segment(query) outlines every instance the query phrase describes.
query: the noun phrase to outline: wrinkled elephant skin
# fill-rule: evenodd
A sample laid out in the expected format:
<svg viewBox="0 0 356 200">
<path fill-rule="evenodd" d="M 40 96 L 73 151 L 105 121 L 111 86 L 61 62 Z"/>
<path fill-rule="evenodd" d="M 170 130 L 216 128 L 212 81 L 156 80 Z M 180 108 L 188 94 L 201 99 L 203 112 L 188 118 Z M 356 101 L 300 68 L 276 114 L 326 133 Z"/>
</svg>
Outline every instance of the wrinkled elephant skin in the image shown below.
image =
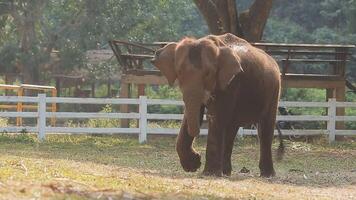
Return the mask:
<svg viewBox="0 0 356 200">
<path fill-rule="evenodd" d="M 209 124 L 206 154 L 206 161 L 203 174 L 218 176 L 231 174 L 231 156 L 234 140 L 239 127 L 254 124 L 258 124 L 258 133 L 260 144 L 260 158 L 259 165 L 261 176 L 266 177 L 274 176 L 275 172 L 273 167 L 271 147 L 272 143 L 281 83 L 279 68 L 274 59 L 261 50 L 252 46 L 246 41 L 231 34 L 218 35 L 220 36 L 210 35 L 199 39 L 185 38 L 176 43 L 171 43 L 158 50 L 152 62 L 163 74 L 171 86 L 177 80 L 182 93 L 185 106 L 184 119 L 178 136 L 176 148 L 184 171 L 195 172 L 201 165 L 200 156 L 193 148 L 193 140 L 199 133 L 203 109 L 202 106 L 207 108 L 207 116 Z"/>
</svg>

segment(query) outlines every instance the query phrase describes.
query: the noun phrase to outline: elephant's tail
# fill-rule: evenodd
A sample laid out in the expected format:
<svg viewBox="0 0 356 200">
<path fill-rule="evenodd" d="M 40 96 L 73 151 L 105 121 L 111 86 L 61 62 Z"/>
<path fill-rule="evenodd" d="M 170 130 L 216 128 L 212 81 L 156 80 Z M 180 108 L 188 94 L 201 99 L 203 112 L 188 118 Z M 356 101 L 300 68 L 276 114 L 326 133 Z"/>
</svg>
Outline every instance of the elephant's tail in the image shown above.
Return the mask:
<svg viewBox="0 0 356 200">
<path fill-rule="evenodd" d="M 282 133 L 279 126 L 279 124 L 277 121 L 276 126 L 276 127 L 278 131 L 279 147 L 278 145 L 276 160 L 277 158 L 277 162 L 278 161 L 282 160 L 285 152 L 285 146 L 283 142 Z"/>
<path fill-rule="evenodd" d="M 204 118 L 203 120 L 205 111 L 205 106 L 203 105 L 201 105 L 200 112 L 200 126 L 202 125 Z"/>
</svg>

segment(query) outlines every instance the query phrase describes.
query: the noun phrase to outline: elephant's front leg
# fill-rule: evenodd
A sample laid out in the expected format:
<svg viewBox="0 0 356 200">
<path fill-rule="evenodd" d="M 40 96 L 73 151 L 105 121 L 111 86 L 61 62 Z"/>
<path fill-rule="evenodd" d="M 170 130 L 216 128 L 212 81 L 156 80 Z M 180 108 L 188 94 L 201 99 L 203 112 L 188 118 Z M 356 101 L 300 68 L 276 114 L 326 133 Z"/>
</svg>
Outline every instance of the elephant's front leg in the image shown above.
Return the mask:
<svg viewBox="0 0 356 200">
<path fill-rule="evenodd" d="M 225 130 L 224 123 L 221 122 L 222 118 L 222 116 L 217 113 L 213 111 L 213 115 L 212 113 L 208 113 L 209 125 L 207 145 L 206 154 L 206 160 L 205 167 L 203 173 L 205 175 L 223 176 L 222 175 L 223 171 L 224 151 L 224 144 Z"/>
<path fill-rule="evenodd" d="M 183 168 L 186 172 L 195 172 L 201 165 L 201 158 L 200 154 L 195 151 L 192 145 L 195 137 L 191 137 L 188 133 L 188 127 L 186 118 L 184 115 L 184 117 L 177 140 L 176 149 L 180 159 L 180 162 Z"/>
</svg>

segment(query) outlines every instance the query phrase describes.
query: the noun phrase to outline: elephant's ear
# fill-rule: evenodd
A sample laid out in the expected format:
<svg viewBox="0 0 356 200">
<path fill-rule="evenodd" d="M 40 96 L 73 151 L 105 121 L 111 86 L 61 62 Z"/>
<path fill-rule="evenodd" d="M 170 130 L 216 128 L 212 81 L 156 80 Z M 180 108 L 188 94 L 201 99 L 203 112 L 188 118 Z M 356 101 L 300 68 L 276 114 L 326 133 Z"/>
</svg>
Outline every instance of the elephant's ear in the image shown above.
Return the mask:
<svg viewBox="0 0 356 200">
<path fill-rule="evenodd" d="M 172 86 L 176 80 L 177 76 L 175 69 L 175 51 L 177 44 L 175 43 L 169 43 L 164 47 L 156 51 L 155 56 L 152 61 L 153 65 L 155 65 L 161 72 L 166 78 L 170 86 Z"/>
<path fill-rule="evenodd" d="M 204 79 L 204 83 L 205 89 L 209 91 L 213 91 L 215 89 L 216 85 L 216 79 L 217 67 L 218 63 L 219 49 L 216 44 L 213 43 L 215 42 L 209 39 L 204 39 L 200 41 L 201 49 L 201 60 L 205 75 Z"/>
<path fill-rule="evenodd" d="M 219 52 L 218 61 L 218 68 L 217 81 L 219 89 L 224 90 L 225 90 L 227 86 L 228 86 L 235 76 L 243 70 L 240 63 L 240 59 L 238 56 L 231 48 L 227 47 L 221 47 Z"/>
</svg>

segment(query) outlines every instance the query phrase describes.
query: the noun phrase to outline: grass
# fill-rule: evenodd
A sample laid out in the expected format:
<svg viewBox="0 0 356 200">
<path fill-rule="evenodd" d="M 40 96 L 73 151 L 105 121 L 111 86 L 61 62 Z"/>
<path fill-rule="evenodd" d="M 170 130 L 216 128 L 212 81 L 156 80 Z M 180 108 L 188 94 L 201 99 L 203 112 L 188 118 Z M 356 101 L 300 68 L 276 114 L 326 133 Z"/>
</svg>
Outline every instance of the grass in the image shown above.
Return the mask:
<svg viewBox="0 0 356 200">
<path fill-rule="evenodd" d="M 258 146 L 254 138 L 246 138 L 235 143 L 233 155 L 233 175 L 229 177 L 217 178 L 201 176 L 201 170 L 196 173 L 185 173 L 180 166 L 178 158 L 175 152 L 175 137 L 149 137 L 147 144 L 139 145 L 136 137 L 128 136 L 91 136 L 49 135 L 44 143 L 37 142 L 36 136 L 25 134 L 15 136 L 6 134 L 0 135 L 0 199 L 220 199 L 224 198 L 229 199 L 349 199 L 356 198 L 356 142 L 340 142 L 329 146 L 323 139 L 313 143 L 295 142 L 289 142 L 284 160 L 275 164 L 277 176 L 269 179 L 258 178 Z M 204 155 L 206 141 L 206 137 L 200 137 L 195 145 L 198 151 Z M 250 174 L 238 173 L 244 167 L 250 169 Z"/>
</svg>

